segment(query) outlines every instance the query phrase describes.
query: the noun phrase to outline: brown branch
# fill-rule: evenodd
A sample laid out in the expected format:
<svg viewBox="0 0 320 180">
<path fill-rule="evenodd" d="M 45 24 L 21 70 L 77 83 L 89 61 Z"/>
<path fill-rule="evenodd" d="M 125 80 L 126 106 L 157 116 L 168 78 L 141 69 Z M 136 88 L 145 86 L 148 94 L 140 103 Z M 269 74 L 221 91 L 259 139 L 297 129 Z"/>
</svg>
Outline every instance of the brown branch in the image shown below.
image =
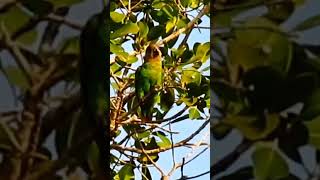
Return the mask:
<svg viewBox="0 0 320 180">
<path fill-rule="evenodd" d="M 78 30 L 82 30 L 83 28 L 84 27 L 80 24 L 72 21 L 63 17 L 55 15 L 56 14 L 51 14 L 43 18 L 43 20 L 51 21 L 59 23 L 64 24 L 74 29 Z"/>
<path fill-rule="evenodd" d="M 211 178 L 215 177 L 215 176 L 229 168 L 241 155 L 243 153 L 249 149 L 253 143 L 252 141 L 244 140 L 235 148 L 236 149 L 222 159 L 215 163 L 210 169 L 210 174 Z"/>
<path fill-rule="evenodd" d="M 195 131 L 195 132 L 185 139 L 177 143 L 172 146 L 168 147 L 162 147 L 154 149 L 149 150 L 145 150 L 145 152 L 149 154 L 156 153 L 164 152 L 171 149 L 172 147 L 175 148 L 183 146 L 189 142 L 192 139 L 200 132 L 204 129 L 204 127 L 211 121 L 207 120 L 201 125 L 202 126 Z M 113 149 L 120 151 L 120 152 L 129 151 L 141 154 L 144 152 L 141 149 L 129 147 L 124 147 L 116 144 L 112 144 L 111 147 Z"/>
<path fill-rule="evenodd" d="M 160 173 L 162 177 L 166 175 L 165 174 L 160 167 L 156 164 L 145 150 L 143 147 L 142 143 L 138 140 L 137 140 L 139 143 L 141 147 L 141 149 L 143 153 L 147 158 L 153 165 Z"/>
</svg>

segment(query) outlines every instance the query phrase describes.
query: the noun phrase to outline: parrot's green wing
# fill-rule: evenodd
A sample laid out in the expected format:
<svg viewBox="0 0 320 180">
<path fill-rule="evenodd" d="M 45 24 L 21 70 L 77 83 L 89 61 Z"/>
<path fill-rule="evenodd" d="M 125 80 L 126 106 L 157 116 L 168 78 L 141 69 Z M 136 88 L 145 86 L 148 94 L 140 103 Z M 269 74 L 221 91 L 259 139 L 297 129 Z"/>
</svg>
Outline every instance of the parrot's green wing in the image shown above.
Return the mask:
<svg viewBox="0 0 320 180">
<path fill-rule="evenodd" d="M 148 94 L 146 94 L 150 89 L 150 83 L 147 76 L 146 76 L 144 72 L 145 72 L 145 68 L 142 64 L 136 71 L 135 78 L 135 82 L 136 94 L 139 100 L 141 100 Z"/>
<path fill-rule="evenodd" d="M 158 95 L 159 93 L 152 94 L 152 91 L 154 91 L 156 86 L 161 86 L 162 78 L 162 68 L 160 63 L 160 68 L 156 68 L 155 64 L 147 63 L 145 63 L 137 69 L 135 76 L 135 89 L 136 95 L 139 101 L 142 115 L 143 121 L 151 121 L 152 119 L 153 109 L 157 100 L 158 100 Z"/>
<path fill-rule="evenodd" d="M 103 12 L 95 15 L 89 19 L 81 34 L 80 41 L 81 56 L 80 67 L 80 74 L 81 92 L 84 104 L 83 109 L 88 120 L 88 125 L 96 132 L 94 136 L 95 140 L 100 152 L 101 166 L 105 173 L 109 168 L 109 126 L 108 128 L 109 120 L 109 77 L 108 79 L 109 71 L 108 60 L 109 56 L 108 52 L 108 42 L 109 36 L 107 23 L 108 7 Z"/>
</svg>

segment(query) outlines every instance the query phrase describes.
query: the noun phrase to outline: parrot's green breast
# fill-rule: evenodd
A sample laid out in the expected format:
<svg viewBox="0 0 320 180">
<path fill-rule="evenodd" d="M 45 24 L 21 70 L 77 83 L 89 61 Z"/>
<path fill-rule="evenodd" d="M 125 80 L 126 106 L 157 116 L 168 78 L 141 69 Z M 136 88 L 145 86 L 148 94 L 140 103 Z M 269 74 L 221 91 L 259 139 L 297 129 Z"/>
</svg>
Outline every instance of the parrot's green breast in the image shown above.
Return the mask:
<svg viewBox="0 0 320 180">
<path fill-rule="evenodd" d="M 147 95 L 158 86 L 161 87 L 162 83 L 162 65 L 161 60 L 157 61 L 152 61 L 146 62 L 141 66 L 137 69 L 135 80 L 136 92 L 137 98 L 140 100 L 144 100 L 144 102 L 141 106 L 141 112 L 143 116 L 143 118 L 146 118 L 149 122 L 152 118 L 152 114 L 154 106 L 159 98 L 159 93 L 153 94 L 155 95 L 150 96 L 146 99 L 144 99 Z"/>
</svg>

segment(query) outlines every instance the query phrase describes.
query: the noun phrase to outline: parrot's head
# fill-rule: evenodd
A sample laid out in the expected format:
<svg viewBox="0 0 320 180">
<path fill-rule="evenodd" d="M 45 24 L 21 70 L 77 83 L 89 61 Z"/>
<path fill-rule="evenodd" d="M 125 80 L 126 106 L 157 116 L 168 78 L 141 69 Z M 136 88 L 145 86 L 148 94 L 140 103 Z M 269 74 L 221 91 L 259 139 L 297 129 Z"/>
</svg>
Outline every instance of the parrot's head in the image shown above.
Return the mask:
<svg viewBox="0 0 320 180">
<path fill-rule="evenodd" d="M 158 46 L 154 44 L 150 44 L 147 48 L 146 50 L 145 59 L 146 62 L 155 61 L 161 61 L 161 52 Z"/>
</svg>

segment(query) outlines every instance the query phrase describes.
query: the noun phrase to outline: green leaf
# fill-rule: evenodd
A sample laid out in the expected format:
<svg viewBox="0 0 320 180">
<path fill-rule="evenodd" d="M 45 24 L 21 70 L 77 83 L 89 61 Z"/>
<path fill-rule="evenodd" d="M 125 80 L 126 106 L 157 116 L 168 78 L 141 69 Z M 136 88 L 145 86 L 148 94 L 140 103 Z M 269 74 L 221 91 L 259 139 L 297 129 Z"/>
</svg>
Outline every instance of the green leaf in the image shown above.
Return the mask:
<svg viewBox="0 0 320 180">
<path fill-rule="evenodd" d="M 117 58 L 123 62 L 128 63 L 126 64 L 131 64 L 137 62 L 138 58 L 135 56 L 128 54 L 130 53 L 124 52 L 118 52 L 117 54 Z"/>
<path fill-rule="evenodd" d="M 221 123 L 216 124 L 211 127 L 211 131 L 210 131 L 214 138 L 218 140 L 220 140 L 227 136 L 231 131 L 232 129 L 232 127 L 228 125 L 224 124 L 226 123 L 219 122 Z"/>
<path fill-rule="evenodd" d="M 199 110 L 195 107 L 190 107 L 189 110 L 189 117 L 191 120 L 200 118 L 201 117 L 200 114 Z"/>
<path fill-rule="evenodd" d="M 89 148 L 88 157 L 88 162 L 90 169 L 94 172 L 98 172 L 100 171 L 99 160 L 99 151 L 98 147 L 96 143 L 92 143 Z"/>
<path fill-rule="evenodd" d="M 144 132 L 136 133 L 135 134 L 135 138 L 139 140 L 146 138 L 150 136 L 150 131 L 142 131 Z"/>
<path fill-rule="evenodd" d="M 168 21 L 166 25 L 166 33 L 167 33 L 174 28 L 177 22 L 177 19 L 178 18 L 174 17 Z"/>
<path fill-rule="evenodd" d="M 186 17 L 181 17 L 183 18 L 179 18 L 179 19 L 176 25 L 177 25 L 177 28 L 180 29 L 186 27 L 187 25 L 190 21 L 191 20 Z"/>
<path fill-rule="evenodd" d="M 303 120 L 311 120 L 316 117 L 320 115 L 320 90 L 319 88 L 315 90 L 314 91 L 306 101 L 303 109 L 301 113 L 301 116 Z"/>
<path fill-rule="evenodd" d="M 200 72 L 197 69 L 191 68 L 184 70 L 182 72 L 181 82 L 183 86 L 188 85 L 186 84 L 190 84 L 192 83 L 197 85 L 198 87 L 201 83 L 201 76 Z"/>
<path fill-rule="evenodd" d="M 308 130 L 309 134 L 309 143 L 315 147 L 316 149 L 320 150 L 320 116 L 318 116 L 313 119 L 313 120 L 305 122 L 304 122 Z"/>
<path fill-rule="evenodd" d="M 124 14 L 113 11 L 114 12 L 110 12 L 110 16 L 113 21 L 117 23 L 122 23 L 126 16 Z"/>
<path fill-rule="evenodd" d="M 14 85 L 22 89 L 26 89 L 30 88 L 30 86 L 26 77 L 24 73 L 22 72 L 20 68 L 13 66 L 9 66 L 5 68 L 4 71 L 7 75 L 8 79 L 9 82 Z"/>
<path fill-rule="evenodd" d="M 194 105 L 198 100 L 198 98 L 197 97 L 193 97 L 189 98 L 187 97 L 183 97 L 179 99 L 183 102 L 188 106 L 189 106 L 189 107 Z M 178 102 L 177 103 L 178 105 Z"/>
<path fill-rule="evenodd" d="M 278 152 L 278 151 L 274 146 L 276 145 L 272 144 L 262 143 L 257 145 L 255 150 L 252 155 L 252 158 L 254 166 L 254 175 L 256 180 L 267 180 L 271 179 L 275 180 L 289 176 L 289 168 L 286 162 Z"/>
<path fill-rule="evenodd" d="M 144 22 L 140 21 L 139 23 L 138 21 L 139 31 L 139 36 L 142 38 L 148 37 L 147 36 L 149 32 L 149 28 L 148 25 Z"/>
<path fill-rule="evenodd" d="M 296 31 L 302 31 L 312 28 L 314 28 L 320 25 L 320 15 L 316 15 L 318 16 L 314 16 L 307 19 L 298 25 L 292 30 Z"/>
<path fill-rule="evenodd" d="M 174 18 L 177 14 L 177 12 L 173 9 L 174 8 L 167 4 L 164 6 L 163 6 L 161 10 L 168 16 L 170 17 L 168 18 Z"/>
<path fill-rule="evenodd" d="M 120 70 L 122 69 L 122 65 L 121 67 L 118 63 L 113 63 L 110 67 L 110 71 L 114 74 L 121 72 Z"/>
<path fill-rule="evenodd" d="M 161 95 L 160 98 L 161 98 L 160 100 L 161 104 L 160 105 L 162 110 L 166 112 L 168 112 L 174 103 L 175 99 L 175 96 L 174 89 L 172 88 L 169 89 L 169 88 L 164 91 L 162 91 L 160 95 Z"/>
<path fill-rule="evenodd" d="M 276 114 L 268 114 L 266 117 L 265 121 L 254 116 L 247 116 L 233 115 L 229 115 L 222 121 L 226 124 L 236 128 L 247 138 L 251 140 L 257 140 L 265 137 L 275 130 L 277 128 L 280 121 L 279 116 Z"/>
<path fill-rule="evenodd" d="M 127 24 L 126 24 L 119 29 L 118 29 L 114 32 L 110 34 L 110 39 L 115 39 L 121 37 L 122 37 L 129 34 L 135 34 L 139 32 L 139 27 L 136 23 L 132 23 L 131 22 Z"/>
<path fill-rule="evenodd" d="M 158 146 L 163 148 L 170 147 L 171 145 L 171 141 L 166 137 L 165 133 L 164 133 L 160 131 L 159 131 L 155 133 L 157 137 L 159 137 L 161 140 L 161 142 L 157 142 L 157 144 Z"/>
<path fill-rule="evenodd" d="M 242 12 L 242 9 L 234 9 L 234 10 L 223 12 L 215 14 L 213 14 L 213 18 L 212 21 L 213 21 L 215 26 L 220 27 L 227 27 L 231 25 L 232 21 L 232 20 L 234 17 Z"/>
<path fill-rule="evenodd" d="M 1 14 L 0 19 L 0 23 L 4 23 L 6 28 L 9 32 L 10 33 L 17 31 L 21 26 L 27 23 L 30 19 L 30 14 L 27 13 L 16 6 L 15 6 L 11 8 L 6 12 Z"/>
<path fill-rule="evenodd" d="M 158 0 L 154 0 L 153 2 L 152 0 L 152 7 L 155 9 L 160 9 L 167 4 L 163 1 Z"/>
<path fill-rule="evenodd" d="M 287 37 L 283 36 L 280 29 L 272 22 L 264 18 L 255 18 L 257 19 L 250 20 L 239 29 L 235 31 L 236 39 L 232 40 L 228 44 L 228 55 L 231 64 L 235 65 L 239 65 L 246 71 L 252 68 L 259 66 L 271 66 L 282 72 L 287 72 L 291 64 L 292 54 L 292 45 Z"/>
<path fill-rule="evenodd" d="M 132 165 L 131 164 L 127 164 L 123 166 L 120 170 L 118 174 L 120 180 L 134 180 L 134 169 Z"/>
<path fill-rule="evenodd" d="M 182 6 L 184 7 L 188 7 L 192 2 L 191 0 L 182 0 L 180 1 Z"/>
<path fill-rule="evenodd" d="M 80 48 L 79 37 L 78 36 L 74 36 L 74 37 L 69 38 L 63 41 L 62 46 L 60 52 L 66 54 L 79 54 L 80 50 Z"/>
<path fill-rule="evenodd" d="M 200 57 L 202 63 L 205 63 L 207 59 L 208 59 L 210 54 L 209 55 L 210 51 L 210 42 L 208 42 L 203 44 L 202 44 L 197 47 L 196 56 Z"/>
<path fill-rule="evenodd" d="M 112 43 L 110 43 L 110 51 L 115 54 L 121 53 L 124 52 L 124 48 L 121 47 L 121 45 L 116 45 Z"/>
<path fill-rule="evenodd" d="M 152 163 L 149 159 L 145 154 L 141 154 L 139 158 L 138 159 L 139 162 L 145 164 L 152 164 Z M 148 154 L 150 158 L 151 159 L 153 159 L 151 160 L 155 162 L 159 159 L 159 155 L 157 154 Z"/>
<path fill-rule="evenodd" d="M 200 1 L 201 0 L 192 0 L 191 3 L 190 7 L 194 9 L 199 7 Z"/>
<path fill-rule="evenodd" d="M 159 26 L 152 27 L 149 32 L 147 37 L 149 41 L 151 41 L 157 39 L 161 36 L 164 35 L 165 31 L 165 27 L 163 25 L 159 25 Z"/>
<path fill-rule="evenodd" d="M 35 43 L 35 41 L 37 37 L 38 34 L 37 31 L 33 30 L 31 31 L 29 31 L 20 36 L 17 40 L 18 41 L 23 44 L 26 45 L 33 45 L 31 44 Z"/>
</svg>

